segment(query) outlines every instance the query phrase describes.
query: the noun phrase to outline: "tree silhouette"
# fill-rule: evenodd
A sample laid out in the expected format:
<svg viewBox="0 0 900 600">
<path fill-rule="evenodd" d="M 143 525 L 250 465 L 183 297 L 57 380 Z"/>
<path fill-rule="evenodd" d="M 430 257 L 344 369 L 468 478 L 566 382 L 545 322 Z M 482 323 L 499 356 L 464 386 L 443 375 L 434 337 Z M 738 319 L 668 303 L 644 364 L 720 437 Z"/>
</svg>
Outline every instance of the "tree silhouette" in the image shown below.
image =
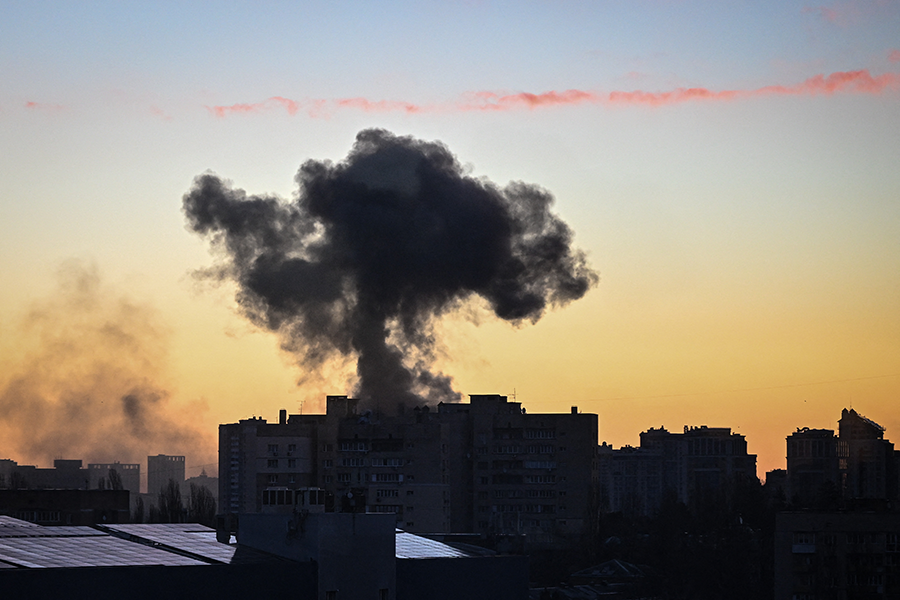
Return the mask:
<svg viewBox="0 0 900 600">
<path fill-rule="evenodd" d="M 108 474 L 108 481 L 109 489 L 114 490 L 123 490 L 124 488 L 121 477 L 115 469 L 109 469 Z"/>
<path fill-rule="evenodd" d="M 144 504 L 142 496 L 138 496 L 135 502 L 134 509 L 132 516 L 132 523 L 143 523 L 144 519 Z"/>
<path fill-rule="evenodd" d="M 178 484 L 175 480 L 170 478 L 165 486 L 160 489 L 158 499 L 159 521 L 163 523 L 178 523 L 183 522 L 184 510 L 182 503 L 180 488 Z"/>
<path fill-rule="evenodd" d="M 216 507 L 216 503 L 211 491 L 206 486 L 190 483 L 190 494 L 188 504 L 188 520 L 212 527 L 215 527 Z"/>
</svg>

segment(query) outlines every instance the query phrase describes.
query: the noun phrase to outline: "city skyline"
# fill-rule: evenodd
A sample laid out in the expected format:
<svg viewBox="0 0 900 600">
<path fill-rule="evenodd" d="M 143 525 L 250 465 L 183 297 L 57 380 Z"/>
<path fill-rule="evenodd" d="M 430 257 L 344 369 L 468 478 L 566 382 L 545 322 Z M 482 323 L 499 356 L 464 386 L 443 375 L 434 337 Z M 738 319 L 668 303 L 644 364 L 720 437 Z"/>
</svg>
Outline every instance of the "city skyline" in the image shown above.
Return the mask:
<svg viewBox="0 0 900 600">
<path fill-rule="evenodd" d="M 900 145 L 900 4 L 863 0 L 836 3 L 723 6 L 704 2 L 562 3 L 433 2 L 375 5 L 186 5 L 7 3 L 1 30 L 0 155 L 7 168 L 0 184 L 0 408 L 0 431 L 21 463 L 69 449 L 84 460 L 125 460 L 139 437 L 204 464 L 215 461 L 215 426 L 255 415 L 324 412 L 325 395 L 353 393 L 353 364 L 329 363 L 314 383 L 279 348 L 279 340 L 238 315 L 233 288 L 198 282 L 193 273 L 213 266 L 204 241 L 187 231 L 181 202 L 197 175 L 210 170 L 251 194 L 272 194 L 289 201 L 297 191 L 293 178 L 304 161 L 344 160 L 359 130 L 374 127 L 445 144 L 470 174 L 504 185 L 515 180 L 546 188 L 600 280 L 585 296 L 523 328 L 499 322 L 474 302 L 436 323 L 435 365 L 462 394 L 514 394 L 531 412 L 566 412 L 571 405 L 599 415 L 599 442 L 637 445 L 639 433 L 653 427 L 726 426 L 746 437 L 761 474 L 785 463 L 785 438 L 799 427 L 835 429 L 840 409 L 852 407 L 893 431 L 900 429 L 896 400 L 900 395 Z M 88 456 L 102 441 L 121 456 Z M 40 421 L 32 442 L 16 433 Z"/>
</svg>

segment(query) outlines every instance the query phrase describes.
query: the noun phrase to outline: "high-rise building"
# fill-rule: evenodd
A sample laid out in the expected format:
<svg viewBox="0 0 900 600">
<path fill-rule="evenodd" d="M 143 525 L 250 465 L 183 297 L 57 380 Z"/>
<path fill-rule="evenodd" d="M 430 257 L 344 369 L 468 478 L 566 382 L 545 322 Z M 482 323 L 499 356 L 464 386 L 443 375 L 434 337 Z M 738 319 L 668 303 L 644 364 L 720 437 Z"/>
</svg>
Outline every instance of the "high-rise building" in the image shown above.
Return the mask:
<svg viewBox="0 0 900 600">
<path fill-rule="evenodd" d="M 219 426 L 219 466 L 218 489 L 219 512 L 223 514 L 254 513 L 261 512 L 263 490 L 270 489 L 297 489 L 315 484 L 315 463 L 313 456 L 317 430 L 314 425 L 286 420 L 286 411 L 281 411 L 278 424 L 270 424 L 261 418 L 246 419 L 234 424 L 223 424 Z"/>
<path fill-rule="evenodd" d="M 597 415 L 577 412 L 558 414 L 531 414 L 501 395 L 472 395 L 469 403 L 442 403 L 435 407 L 398 407 L 394 415 L 375 410 L 360 410 L 359 400 L 342 396 L 328 396 L 325 415 L 281 415 L 278 424 L 269 424 L 260 418 L 220 426 L 220 504 L 222 513 L 258 512 L 263 491 L 274 488 L 297 489 L 315 484 L 327 491 L 326 507 L 339 512 L 374 512 L 395 514 L 399 528 L 413 532 L 446 533 L 454 532 L 522 536 L 532 545 L 551 545 L 589 530 L 596 514 L 596 465 Z M 297 455 L 284 456 L 288 444 Z M 294 458 L 293 466 L 283 460 Z"/>
<path fill-rule="evenodd" d="M 641 444 L 638 449 L 628 446 L 616 450 L 604 443 L 598 449 L 601 502 L 604 510 L 612 512 L 624 511 L 644 515 L 652 515 L 657 511 L 666 493 L 683 503 L 713 502 L 724 493 L 728 493 L 738 482 L 756 479 L 756 455 L 747 454 L 747 444 L 743 435 L 731 432 L 730 428 L 691 427 L 685 426 L 683 433 L 671 433 L 663 427 L 650 429 L 640 434 Z"/>
<path fill-rule="evenodd" d="M 885 428 L 852 409 L 843 409 L 837 436 L 833 430 L 801 428 L 787 437 L 787 461 L 788 499 L 797 506 L 813 507 L 827 501 L 830 496 L 835 501 L 840 499 L 856 501 L 891 500 L 900 497 L 900 486 L 898 480 L 900 461 L 892 443 L 884 438 Z"/>
<path fill-rule="evenodd" d="M 148 484 L 147 493 L 153 495 L 159 494 L 168 484 L 169 479 L 174 480 L 179 487 L 185 479 L 185 456 L 166 455 L 160 454 L 155 456 L 148 456 Z"/>
<path fill-rule="evenodd" d="M 787 437 L 787 464 L 788 482 L 787 497 L 792 503 L 807 506 L 813 505 L 829 483 L 838 494 L 842 483 L 839 469 L 839 457 L 840 443 L 832 430 L 802 428 Z"/>
<path fill-rule="evenodd" d="M 897 496 L 897 479 L 895 455 L 893 444 L 884 438 L 885 428 L 861 415 L 852 409 L 843 409 L 839 425 L 841 452 L 839 467 L 843 473 L 843 490 L 845 497 L 860 499 L 891 499 Z"/>
</svg>

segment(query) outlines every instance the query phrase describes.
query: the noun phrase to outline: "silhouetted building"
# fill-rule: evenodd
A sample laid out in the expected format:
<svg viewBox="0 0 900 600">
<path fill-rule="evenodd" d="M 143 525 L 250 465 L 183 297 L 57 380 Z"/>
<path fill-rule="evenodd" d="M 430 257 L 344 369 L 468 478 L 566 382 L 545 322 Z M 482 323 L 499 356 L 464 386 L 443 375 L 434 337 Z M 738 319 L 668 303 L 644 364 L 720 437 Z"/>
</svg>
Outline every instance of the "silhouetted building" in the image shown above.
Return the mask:
<svg viewBox="0 0 900 600">
<path fill-rule="evenodd" d="M 86 470 L 82 468 L 82 460 L 55 459 L 53 468 L 41 468 L 30 465 L 19 465 L 14 460 L 4 459 L 0 462 L 0 488 L 31 489 L 88 489 L 88 475 Z"/>
<path fill-rule="evenodd" d="M 860 415 L 853 409 L 843 409 L 839 425 L 839 434 L 842 447 L 842 459 L 846 459 L 846 465 L 841 463 L 840 467 L 844 472 L 843 490 L 846 497 L 860 499 L 884 499 L 897 497 L 894 452 L 893 444 L 884 439 L 884 427 Z"/>
<path fill-rule="evenodd" d="M 174 480 L 176 484 L 180 486 L 185 480 L 185 456 L 159 454 L 155 456 L 148 456 L 148 475 L 147 473 L 148 484 L 147 493 L 152 495 L 157 494 L 166 487 L 170 479 Z"/>
<path fill-rule="evenodd" d="M 857 598 L 900 598 L 900 514 L 883 512 L 802 512 L 783 512 L 776 515 L 775 548 L 775 600 L 839 600 Z"/>
<path fill-rule="evenodd" d="M 125 490 L 114 491 L 109 490 L 59 489 L 8 489 L 0 491 L 0 514 L 8 515 L 17 519 L 43 525 L 92 525 L 108 523 L 129 523 L 129 492 Z"/>
<path fill-rule="evenodd" d="M 119 478 L 122 485 L 122 489 L 128 490 L 132 495 L 136 495 L 140 493 L 140 464 L 134 464 L 114 462 L 115 463 L 94 463 L 88 464 L 89 489 L 113 489 L 112 482 L 115 477 Z M 115 471 L 115 475 L 111 475 L 109 471 Z"/>
<path fill-rule="evenodd" d="M 811 506 L 816 503 L 825 488 L 822 486 L 831 485 L 836 490 L 840 490 L 841 476 L 839 469 L 839 441 L 832 430 L 802 428 L 787 437 L 787 464 L 788 482 L 787 497 L 795 504 Z"/>
<path fill-rule="evenodd" d="M 359 401 L 345 396 L 328 396 L 326 415 L 280 415 L 279 424 L 268 424 L 260 418 L 220 426 L 220 496 L 222 513 L 259 512 L 262 493 L 267 489 L 296 489 L 316 484 L 327 492 L 327 509 L 339 512 L 391 513 L 398 527 L 415 532 L 473 532 L 486 536 L 519 536 L 536 545 L 554 545 L 589 531 L 596 511 L 596 463 L 597 415 L 576 412 L 560 414 L 526 414 L 520 404 L 500 395 L 472 395 L 470 403 L 443 403 L 435 407 L 398 407 L 396 414 L 358 410 Z M 297 455 L 284 456 L 288 444 Z M 288 469 L 287 458 L 297 461 Z"/>
<path fill-rule="evenodd" d="M 604 510 L 612 512 L 622 511 L 651 516 L 657 511 L 666 493 L 683 503 L 715 502 L 724 494 L 730 493 L 739 482 L 756 480 L 756 455 L 747 454 L 747 444 L 743 435 L 731 432 L 730 428 L 691 427 L 685 426 L 683 433 L 671 433 L 663 427 L 650 429 L 640 434 L 641 444 L 639 448 L 627 446 L 617 450 L 604 443 L 598 447 L 601 501 Z"/>
<path fill-rule="evenodd" d="M 890 501 L 900 497 L 898 486 L 898 459 L 893 444 L 884 438 L 885 429 L 880 425 L 864 417 L 852 409 L 843 409 L 839 425 L 839 433 L 836 437 L 833 430 L 801 428 L 787 437 L 787 458 L 788 498 L 797 507 L 820 507 L 835 503 L 839 500 L 855 502 Z"/>
<path fill-rule="evenodd" d="M 617 451 L 605 442 L 598 447 L 598 465 L 601 494 L 601 509 L 605 512 L 623 512 L 630 515 L 652 515 L 659 509 L 665 489 L 676 489 L 674 483 L 667 488 L 664 475 L 666 462 L 662 453 L 655 449 L 624 446 Z"/>
<path fill-rule="evenodd" d="M 297 489 L 315 484 L 313 453 L 316 430 L 314 426 L 287 421 L 283 410 L 279 424 L 269 424 L 262 418 L 245 419 L 235 424 L 224 424 L 219 426 L 219 471 L 218 486 L 219 512 L 223 514 L 256 513 L 260 511 L 263 491 L 268 488 Z"/>
<path fill-rule="evenodd" d="M 193 485 L 200 487 L 206 487 L 212 495 L 214 500 L 218 503 L 219 485 L 219 481 L 218 477 L 209 477 L 204 468 L 200 474 L 201 475 L 185 479 L 181 486 L 181 490 L 182 498 L 188 498 L 190 494 L 190 486 Z"/>
</svg>

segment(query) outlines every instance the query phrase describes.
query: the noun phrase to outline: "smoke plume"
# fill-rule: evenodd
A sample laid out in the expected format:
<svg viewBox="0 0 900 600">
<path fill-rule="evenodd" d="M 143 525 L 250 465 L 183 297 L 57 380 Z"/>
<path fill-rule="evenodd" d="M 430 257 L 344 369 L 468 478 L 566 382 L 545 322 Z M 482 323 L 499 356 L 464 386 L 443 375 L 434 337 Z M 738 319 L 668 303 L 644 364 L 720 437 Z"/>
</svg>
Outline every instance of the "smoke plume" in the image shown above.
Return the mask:
<svg viewBox="0 0 900 600">
<path fill-rule="evenodd" d="M 160 383 L 166 356 L 167 335 L 152 309 L 118 295 L 103 284 L 96 268 L 71 261 L 60 269 L 60 283 L 51 298 L 34 304 L 14 333 L 16 357 L 3 357 L 6 364 L 0 383 L 0 434 L 5 455 L 16 460 L 49 465 L 53 458 L 83 459 L 89 462 L 138 462 L 150 453 L 189 454 L 196 460 L 204 460 L 213 453 L 197 444 L 199 439 L 209 440 L 209 436 L 199 436 L 193 428 L 197 411 L 181 414 L 169 401 L 169 394 Z"/>
<path fill-rule="evenodd" d="M 215 276 L 238 282 L 237 303 L 253 323 L 280 334 L 283 348 L 295 354 L 304 367 L 315 370 L 333 357 L 356 357 L 357 396 L 374 403 L 411 403 L 459 399 L 447 375 L 433 372 L 434 350 L 433 322 L 474 295 L 485 299 L 496 316 L 513 323 L 536 322 L 549 307 L 560 306 L 582 297 L 597 280 L 582 252 L 572 247 L 572 230 L 550 210 L 554 197 L 537 186 L 517 182 L 501 188 L 487 180 L 469 177 L 446 146 L 373 129 L 361 131 L 348 157 L 340 163 L 310 160 L 303 164 L 295 178 L 300 190 L 290 203 L 271 196 L 250 196 L 213 174 L 200 175 L 182 201 L 191 230 L 208 238 L 221 260 Z"/>
</svg>

